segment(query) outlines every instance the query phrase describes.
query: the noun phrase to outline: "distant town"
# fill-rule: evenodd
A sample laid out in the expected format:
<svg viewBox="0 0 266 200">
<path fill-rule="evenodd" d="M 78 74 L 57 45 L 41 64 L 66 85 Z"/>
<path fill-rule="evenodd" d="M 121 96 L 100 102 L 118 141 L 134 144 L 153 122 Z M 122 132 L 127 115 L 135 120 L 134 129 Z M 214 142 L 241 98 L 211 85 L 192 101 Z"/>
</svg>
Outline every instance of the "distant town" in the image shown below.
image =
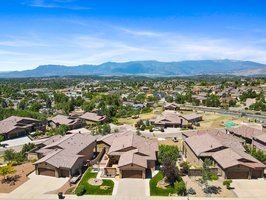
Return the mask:
<svg viewBox="0 0 266 200">
<path fill-rule="evenodd" d="M 253 199 L 254 195 L 259 197 L 265 191 L 266 147 L 266 78 L 253 77 L 207 76 L 154 78 L 140 76 L 79 76 L 0 79 L 0 198 L 11 198 L 28 199 L 32 198 L 51 199 L 74 199 L 96 197 L 100 199 L 109 199 L 108 197 L 119 197 L 124 200 L 129 196 L 135 196 L 141 199 L 151 199 L 165 196 L 164 199 L 178 197 L 186 199 L 201 197 Z"/>
</svg>

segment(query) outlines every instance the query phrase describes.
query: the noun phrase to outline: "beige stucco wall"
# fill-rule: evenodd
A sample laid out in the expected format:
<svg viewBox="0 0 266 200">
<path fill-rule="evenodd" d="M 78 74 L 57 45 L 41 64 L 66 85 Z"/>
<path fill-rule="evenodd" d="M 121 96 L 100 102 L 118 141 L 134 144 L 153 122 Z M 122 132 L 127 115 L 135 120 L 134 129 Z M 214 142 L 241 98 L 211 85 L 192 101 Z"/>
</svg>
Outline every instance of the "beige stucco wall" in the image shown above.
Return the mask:
<svg viewBox="0 0 266 200">
<path fill-rule="evenodd" d="M 183 142 L 183 153 L 188 162 L 191 162 L 189 163 L 195 166 L 202 166 L 203 162 L 202 160 L 198 158 L 189 146 L 188 146 L 186 142 Z"/>
</svg>

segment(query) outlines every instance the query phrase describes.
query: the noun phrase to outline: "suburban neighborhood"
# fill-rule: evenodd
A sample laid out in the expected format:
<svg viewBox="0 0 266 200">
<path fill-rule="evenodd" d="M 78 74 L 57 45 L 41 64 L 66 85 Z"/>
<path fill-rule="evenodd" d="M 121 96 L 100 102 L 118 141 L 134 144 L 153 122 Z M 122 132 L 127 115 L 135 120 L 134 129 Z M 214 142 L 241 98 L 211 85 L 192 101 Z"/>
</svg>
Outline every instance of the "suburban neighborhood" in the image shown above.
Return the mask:
<svg viewBox="0 0 266 200">
<path fill-rule="evenodd" d="M 0 0 L 0 200 L 55 200 L 59 199 L 72 200 L 266 200 L 266 1 L 251 0 L 72 0 Z"/>
<path fill-rule="evenodd" d="M 131 82 L 111 79 L 106 81 L 80 78 L 73 80 L 69 78 L 70 87 L 63 84 L 57 89 L 52 89 L 52 85 L 47 82 L 46 88 L 33 88 L 35 80 L 27 80 L 27 91 L 15 89 L 20 82 L 10 81 L 10 90 L 2 90 L 1 119 L 0 123 L 1 133 L 0 161 L 1 165 L 1 178 L 0 197 L 7 198 L 18 195 L 25 199 L 31 196 L 46 198 L 59 198 L 74 199 L 88 196 L 101 198 L 112 197 L 126 197 L 129 192 L 144 199 L 156 197 L 179 198 L 243 198 L 241 191 L 260 186 L 265 186 L 266 152 L 266 134 L 265 130 L 266 115 L 263 109 L 254 111 L 251 103 L 248 108 L 245 99 L 252 98 L 265 105 L 266 88 L 265 79 L 242 79 L 235 81 L 227 82 L 226 87 L 218 84 L 221 80 L 217 79 L 214 86 L 212 81 L 205 81 L 202 87 L 202 81 L 180 80 L 148 80 Z M 236 87 L 240 87 L 238 98 L 233 95 Z M 224 97 L 231 95 L 229 103 L 224 101 Z M 23 192 L 34 186 L 36 191 Z M 242 85 L 254 84 L 256 80 L 256 88 Z M 13 92 L 13 100 L 5 98 Z M 39 186 L 39 181 L 50 186 Z M 176 85 L 176 88 L 169 89 L 169 85 Z M 204 101 L 199 100 L 198 96 L 205 97 Z M 263 191 L 254 190 L 263 196 Z M 69 96 L 70 93 L 80 94 L 75 96 Z M 130 187 L 137 188 L 131 191 Z"/>
</svg>

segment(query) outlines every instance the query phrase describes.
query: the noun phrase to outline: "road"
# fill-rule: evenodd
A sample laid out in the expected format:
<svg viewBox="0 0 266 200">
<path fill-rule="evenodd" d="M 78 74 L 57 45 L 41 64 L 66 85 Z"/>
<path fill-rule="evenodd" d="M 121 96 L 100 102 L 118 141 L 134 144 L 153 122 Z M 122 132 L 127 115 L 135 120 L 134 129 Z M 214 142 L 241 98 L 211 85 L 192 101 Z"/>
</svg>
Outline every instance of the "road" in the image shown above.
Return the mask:
<svg viewBox="0 0 266 200">
<path fill-rule="evenodd" d="M 23 137 L 7 140 L 1 143 L 3 144 L 7 144 L 8 145 L 4 148 L 5 147 L 0 147 L 0 156 L 2 156 L 6 150 L 11 149 L 16 150 L 14 151 L 19 152 L 22 148 L 24 144 L 30 143 L 39 144 L 47 139 L 33 140 L 35 141 L 30 140 L 26 135 L 25 137 Z"/>
<path fill-rule="evenodd" d="M 234 116 L 239 116 L 237 117 L 244 116 L 249 118 L 253 118 L 259 120 L 266 121 L 266 114 L 261 112 L 255 112 L 243 110 L 239 111 L 235 110 L 227 110 L 219 108 L 208 107 L 198 106 L 182 106 L 182 109 L 190 109 L 202 111 L 209 112 L 215 112 L 221 114 L 229 115 Z M 256 113 L 260 113 L 261 114 L 256 114 Z"/>
</svg>

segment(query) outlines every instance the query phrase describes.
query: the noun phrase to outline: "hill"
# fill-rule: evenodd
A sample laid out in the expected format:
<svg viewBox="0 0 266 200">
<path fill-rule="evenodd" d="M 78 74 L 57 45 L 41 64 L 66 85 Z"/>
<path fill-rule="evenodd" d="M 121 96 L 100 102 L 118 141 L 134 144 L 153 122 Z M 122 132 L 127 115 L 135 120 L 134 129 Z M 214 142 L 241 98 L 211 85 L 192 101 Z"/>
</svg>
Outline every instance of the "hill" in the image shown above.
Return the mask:
<svg viewBox="0 0 266 200">
<path fill-rule="evenodd" d="M 264 64 L 249 61 L 231 60 L 195 60 L 191 61 L 169 62 L 147 61 L 135 61 L 120 63 L 113 62 L 109 62 L 98 65 L 85 65 L 73 66 L 51 65 L 43 65 L 31 70 L 18 71 L 4 72 L 0 72 L 0 77 L 4 78 L 19 77 L 36 77 L 59 76 L 82 75 L 140 75 L 163 76 L 191 76 L 205 74 L 232 74 L 249 75 L 250 73 L 255 76 L 256 72 L 266 74 L 266 65 Z"/>
</svg>

